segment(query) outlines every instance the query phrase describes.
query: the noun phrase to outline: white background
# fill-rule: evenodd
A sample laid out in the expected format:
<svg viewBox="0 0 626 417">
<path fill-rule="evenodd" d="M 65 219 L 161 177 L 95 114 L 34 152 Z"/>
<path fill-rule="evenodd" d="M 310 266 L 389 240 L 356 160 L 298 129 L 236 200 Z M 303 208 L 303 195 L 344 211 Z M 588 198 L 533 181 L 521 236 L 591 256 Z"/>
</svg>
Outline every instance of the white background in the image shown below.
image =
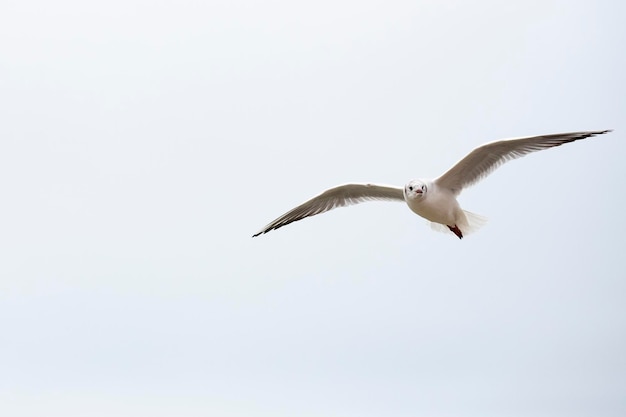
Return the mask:
<svg viewBox="0 0 626 417">
<path fill-rule="evenodd" d="M 623 1 L 315 1 L 92 1 L 2 1 L 0 14 L 0 414 L 8 416 L 478 416 L 626 416 L 626 278 L 623 271 L 626 224 L 624 216 L 626 71 Z M 478 144 L 506 137 L 613 128 L 613 133 L 531 155 L 506 165 L 460 197 L 462 207 L 491 219 L 481 231 L 464 239 L 435 232 L 403 204 L 378 202 L 334 211 L 252 239 L 251 235 L 280 214 L 327 188 L 344 182 L 377 182 L 402 186 L 412 178 L 438 176 Z"/>
</svg>

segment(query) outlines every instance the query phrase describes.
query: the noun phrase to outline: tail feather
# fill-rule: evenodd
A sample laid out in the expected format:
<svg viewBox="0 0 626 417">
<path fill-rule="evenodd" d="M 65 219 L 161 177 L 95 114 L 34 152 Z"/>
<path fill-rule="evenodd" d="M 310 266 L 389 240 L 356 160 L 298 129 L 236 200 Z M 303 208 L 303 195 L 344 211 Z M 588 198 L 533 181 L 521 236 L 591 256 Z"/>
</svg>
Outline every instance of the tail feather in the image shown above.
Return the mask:
<svg viewBox="0 0 626 417">
<path fill-rule="evenodd" d="M 464 218 L 460 219 L 457 224 L 458 228 L 462 231 L 463 235 L 471 234 L 479 229 L 487 223 L 487 218 L 483 216 L 470 212 L 463 210 Z M 448 227 L 448 225 L 444 225 L 439 223 L 431 222 L 430 224 L 432 229 L 439 232 L 449 233 L 453 233 Z"/>
<path fill-rule="evenodd" d="M 466 220 L 466 225 L 462 226 L 463 225 L 458 225 L 461 230 L 462 230 L 464 234 L 469 234 L 474 232 L 478 230 L 486 224 L 488 220 L 486 217 L 467 211 L 463 210 Z"/>
</svg>

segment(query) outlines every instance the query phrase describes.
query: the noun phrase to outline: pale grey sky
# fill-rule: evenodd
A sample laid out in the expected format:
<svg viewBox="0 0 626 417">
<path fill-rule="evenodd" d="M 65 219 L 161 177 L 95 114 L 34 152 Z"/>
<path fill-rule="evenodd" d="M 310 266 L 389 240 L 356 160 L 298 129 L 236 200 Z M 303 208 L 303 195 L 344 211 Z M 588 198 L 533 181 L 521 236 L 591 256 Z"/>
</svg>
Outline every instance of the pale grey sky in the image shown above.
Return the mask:
<svg viewBox="0 0 626 417">
<path fill-rule="evenodd" d="M 15 416 L 360 416 L 622 416 L 626 414 L 626 280 L 623 269 L 626 222 L 624 217 L 626 73 L 624 3 L 617 1 L 440 2 L 436 1 L 206 1 L 26 1 L 3 1 L 0 16 L 0 414 Z M 351 181 L 403 185 L 412 178 L 437 176 L 482 142 L 513 136 L 614 128 L 613 133 L 529 156 L 506 165 L 459 197 L 464 208 L 490 218 L 486 227 L 463 240 L 436 232 L 400 203 L 373 203 L 323 214 L 251 240 L 250 235 L 282 213 L 328 187 Z"/>
</svg>

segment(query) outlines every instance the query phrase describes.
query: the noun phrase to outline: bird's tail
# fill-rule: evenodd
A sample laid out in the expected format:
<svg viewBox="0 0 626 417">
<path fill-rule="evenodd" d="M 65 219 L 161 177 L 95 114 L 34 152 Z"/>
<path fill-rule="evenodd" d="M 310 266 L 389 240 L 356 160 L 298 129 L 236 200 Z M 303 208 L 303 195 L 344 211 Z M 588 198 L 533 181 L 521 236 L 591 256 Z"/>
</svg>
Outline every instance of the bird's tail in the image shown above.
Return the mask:
<svg viewBox="0 0 626 417">
<path fill-rule="evenodd" d="M 465 229 L 459 225 L 461 228 L 464 234 L 469 234 L 475 232 L 486 224 L 488 220 L 486 217 L 467 211 L 463 210 L 464 216 L 465 214 L 466 222 Z"/>
<path fill-rule="evenodd" d="M 464 216 L 458 222 L 456 226 L 460 229 L 463 235 L 471 234 L 479 229 L 487 223 L 487 218 L 485 217 L 468 211 L 462 210 Z M 448 227 L 447 225 L 431 222 L 431 228 L 437 231 L 447 233 L 453 233 Z"/>
</svg>

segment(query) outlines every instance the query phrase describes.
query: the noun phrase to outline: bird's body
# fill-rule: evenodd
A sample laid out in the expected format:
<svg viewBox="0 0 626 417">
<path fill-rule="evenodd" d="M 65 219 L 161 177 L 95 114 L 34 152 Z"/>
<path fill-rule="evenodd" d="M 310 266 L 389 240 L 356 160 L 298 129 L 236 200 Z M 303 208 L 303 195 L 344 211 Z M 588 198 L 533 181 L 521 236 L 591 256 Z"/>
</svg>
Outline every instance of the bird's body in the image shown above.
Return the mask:
<svg viewBox="0 0 626 417">
<path fill-rule="evenodd" d="M 458 202 L 452 192 L 444 188 L 437 187 L 432 181 L 422 180 L 416 180 L 425 185 L 427 191 L 423 192 L 422 199 L 404 197 L 407 204 L 412 211 L 424 218 L 432 222 L 447 225 L 455 225 L 462 217 L 462 211 Z"/>
<path fill-rule="evenodd" d="M 495 141 L 476 148 L 441 176 L 432 180 L 424 179 L 410 180 L 404 188 L 384 185 L 368 184 L 346 184 L 329 189 L 289 211 L 269 224 L 253 236 L 257 236 L 295 221 L 331 210 L 335 208 L 373 200 L 405 201 L 413 212 L 430 221 L 435 230 L 450 231 L 460 238 L 477 229 L 485 223 L 486 219 L 481 216 L 462 210 L 457 200 L 462 189 L 474 184 L 507 161 L 524 156 L 529 153 L 554 147 L 567 143 L 610 132 L 610 130 L 603 130 L 545 135 Z"/>
</svg>

